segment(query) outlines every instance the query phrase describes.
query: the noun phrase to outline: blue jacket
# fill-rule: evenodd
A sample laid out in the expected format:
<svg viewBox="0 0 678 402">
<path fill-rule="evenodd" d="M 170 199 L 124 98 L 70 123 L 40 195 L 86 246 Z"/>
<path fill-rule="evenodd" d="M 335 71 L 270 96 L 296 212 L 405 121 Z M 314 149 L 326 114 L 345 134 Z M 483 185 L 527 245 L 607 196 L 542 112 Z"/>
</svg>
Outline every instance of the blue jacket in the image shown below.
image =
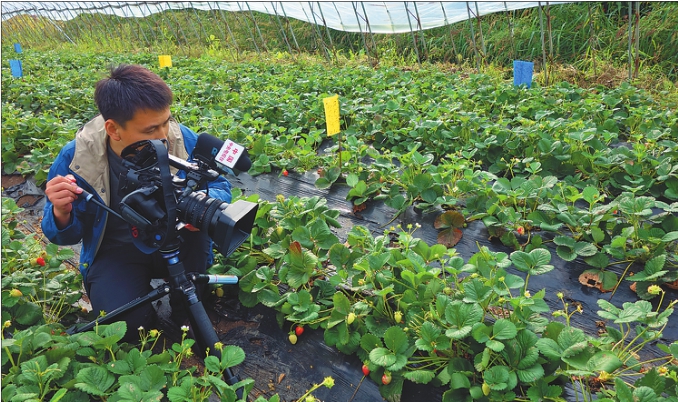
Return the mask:
<svg viewBox="0 0 678 402">
<path fill-rule="evenodd" d="M 76 179 L 77 185 L 92 194 L 98 201 L 108 205 L 110 200 L 109 166 L 106 152 L 107 136 L 104 126 L 104 119 L 99 115 L 80 129 L 73 140 L 63 147 L 50 169 L 48 176 L 48 181 L 58 175 L 65 176 L 71 173 Z M 73 245 L 82 241 L 79 269 L 85 279 L 88 266 L 92 263 L 102 241 L 108 215 L 108 211 L 79 197 L 74 203 L 69 224 L 64 229 L 58 229 L 54 219 L 52 204 L 48 199 L 44 208 L 43 218 L 41 226 L 44 234 L 52 242 L 59 245 Z M 171 119 L 168 136 L 169 153 L 181 159 L 192 161 L 189 157 L 197 141 L 197 133 Z M 209 196 L 231 203 L 231 184 L 222 176 L 208 184 Z M 185 172 L 172 168 L 172 173 L 184 178 Z"/>
</svg>

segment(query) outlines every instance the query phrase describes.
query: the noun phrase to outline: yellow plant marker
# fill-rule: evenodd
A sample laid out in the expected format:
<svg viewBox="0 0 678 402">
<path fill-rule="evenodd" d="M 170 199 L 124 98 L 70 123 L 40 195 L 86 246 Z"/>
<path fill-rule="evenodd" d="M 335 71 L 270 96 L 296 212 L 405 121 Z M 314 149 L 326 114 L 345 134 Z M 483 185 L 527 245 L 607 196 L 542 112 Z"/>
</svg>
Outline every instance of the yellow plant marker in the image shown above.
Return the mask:
<svg viewBox="0 0 678 402">
<path fill-rule="evenodd" d="M 340 111 L 339 106 L 338 95 L 334 95 L 336 96 L 328 97 L 323 99 L 326 118 L 327 131 L 327 135 L 330 136 L 340 133 Z"/>
<path fill-rule="evenodd" d="M 168 67 L 172 67 L 172 63 L 171 56 L 169 55 L 160 55 L 159 58 L 159 62 L 160 68 Z"/>
</svg>

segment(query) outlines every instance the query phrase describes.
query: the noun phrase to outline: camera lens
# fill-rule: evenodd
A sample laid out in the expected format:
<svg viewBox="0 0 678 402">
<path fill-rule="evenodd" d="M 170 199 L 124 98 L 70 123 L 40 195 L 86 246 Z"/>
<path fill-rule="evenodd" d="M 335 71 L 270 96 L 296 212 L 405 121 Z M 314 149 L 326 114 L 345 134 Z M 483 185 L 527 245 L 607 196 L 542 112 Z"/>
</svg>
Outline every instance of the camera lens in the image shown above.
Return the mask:
<svg viewBox="0 0 678 402">
<path fill-rule="evenodd" d="M 214 215 L 222 209 L 227 207 L 228 204 L 217 199 L 206 196 L 204 193 L 194 192 L 182 198 L 177 205 L 178 216 L 180 220 L 210 234 L 214 228 L 209 228 L 212 226 Z"/>
</svg>

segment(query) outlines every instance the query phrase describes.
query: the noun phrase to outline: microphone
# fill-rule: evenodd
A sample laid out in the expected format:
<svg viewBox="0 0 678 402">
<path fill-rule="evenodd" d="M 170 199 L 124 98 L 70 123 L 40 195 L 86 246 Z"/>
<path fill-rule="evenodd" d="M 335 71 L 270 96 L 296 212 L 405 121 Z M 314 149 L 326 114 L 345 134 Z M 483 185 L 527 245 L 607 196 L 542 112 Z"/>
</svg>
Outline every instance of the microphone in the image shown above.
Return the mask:
<svg viewBox="0 0 678 402">
<path fill-rule="evenodd" d="M 227 173 L 231 170 L 244 171 L 248 171 L 252 164 L 247 151 L 244 147 L 228 139 L 223 141 L 218 138 L 206 133 L 201 133 L 198 137 L 197 142 L 193 151 L 193 158 L 207 164 L 210 168 L 218 170 L 223 173 Z"/>
</svg>

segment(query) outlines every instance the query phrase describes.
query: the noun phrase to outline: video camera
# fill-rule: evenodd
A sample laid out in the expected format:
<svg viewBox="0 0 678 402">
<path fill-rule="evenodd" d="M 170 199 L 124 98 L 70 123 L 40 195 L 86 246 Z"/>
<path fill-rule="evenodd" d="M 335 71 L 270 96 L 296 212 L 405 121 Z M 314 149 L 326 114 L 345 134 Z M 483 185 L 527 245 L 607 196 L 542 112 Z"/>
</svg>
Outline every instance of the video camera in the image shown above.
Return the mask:
<svg viewBox="0 0 678 402">
<path fill-rule="evenodd" d="M 119 193 L 123 196 L 120 206 L 120 216 L 129 223 L 134 245 L 147 255 L 155 251 L 175 247 L 179 230 L 188 224 L 202 231 L 206 231 L 214 243 L 215 248 L 224 256 L 228 256 L 249 237 L 259 204 L 240 200 L 230 204 L 209 196 L 207 184 L 223 174 L 249 170 L 251 163 L 245 148 L 229 140 L 224 141 L 205 133 L 201 133 L 191 156 L 195 162 L 185 161 L 169 154 L 165 140 L 143 140 L 130 145 L 122 151 L 123 164 L 128 171 L 120 177 Z M 170 171 L 171 166 L 185 173 L 172 175 Z"/>
</svg>

